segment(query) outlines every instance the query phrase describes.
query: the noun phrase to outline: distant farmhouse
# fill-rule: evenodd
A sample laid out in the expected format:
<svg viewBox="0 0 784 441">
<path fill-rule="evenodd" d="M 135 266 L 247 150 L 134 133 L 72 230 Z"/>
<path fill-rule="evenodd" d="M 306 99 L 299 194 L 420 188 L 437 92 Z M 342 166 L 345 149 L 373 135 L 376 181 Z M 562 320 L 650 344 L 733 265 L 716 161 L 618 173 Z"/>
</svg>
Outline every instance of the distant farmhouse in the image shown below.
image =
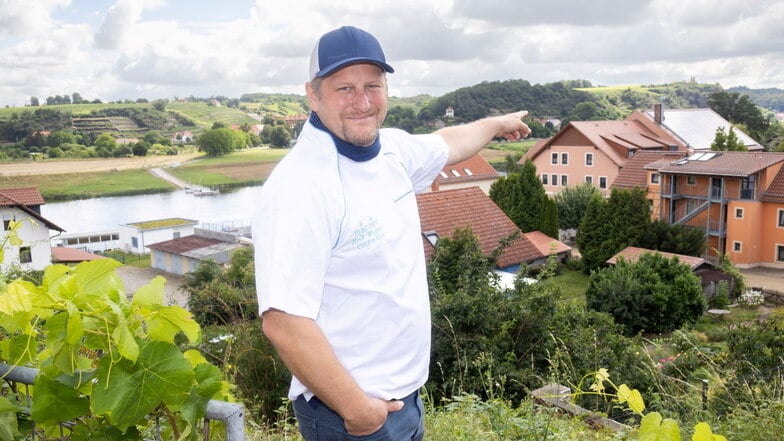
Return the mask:
<svg viewBox="0 0 784 441">
<path fill-rule="evenodd" d="M 0 264 L 0 268 L 4 271 L 8 271 L 12 267 L 18 267 L 24 270 L 42 270 L 52 262 L 52 256 L 50 242 L 50 230 L 61 232 L 66 231 L 42 216 L 40 206 L 46 203 L 37 187 L 25 187 L 21 188 L 0 189 L 0 214 L 3 220 L 3 231 L 0 237 L 4 244 L 3 249 L 3 260 Z M 20 246 L 7 241 L 9 229 L 12 221 L 21 223 L 16 231 L 21 242 Z"/>
</svg>

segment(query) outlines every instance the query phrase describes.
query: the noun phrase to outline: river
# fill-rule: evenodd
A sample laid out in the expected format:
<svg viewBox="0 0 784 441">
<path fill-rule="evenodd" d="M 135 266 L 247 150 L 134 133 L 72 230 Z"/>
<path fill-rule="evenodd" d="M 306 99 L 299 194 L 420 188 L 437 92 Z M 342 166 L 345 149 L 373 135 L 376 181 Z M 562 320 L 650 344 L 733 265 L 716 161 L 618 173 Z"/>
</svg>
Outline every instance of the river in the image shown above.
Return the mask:
<svg viewBox="0 0 784 441">
<path fill-rule="evenodd" d="M 65 229 L 65 234 L 84 233 L 102 231 L 116 231 L 119 225 L 142 221 L 177 217 L 195 220 L 201 223 L 214 223 L 219 224 L 230 222 L 248 224 L 253 214 L 255 200 L 261 186 L 252 186 L 237 189 L 231 192 L 212 196 L 196 196 L 183 190 L 167 193 L 133 196 L 107 197 L 58 202 L 50 202 L 41 206 L 41 214 L 48 220 Z"/>
</svg>

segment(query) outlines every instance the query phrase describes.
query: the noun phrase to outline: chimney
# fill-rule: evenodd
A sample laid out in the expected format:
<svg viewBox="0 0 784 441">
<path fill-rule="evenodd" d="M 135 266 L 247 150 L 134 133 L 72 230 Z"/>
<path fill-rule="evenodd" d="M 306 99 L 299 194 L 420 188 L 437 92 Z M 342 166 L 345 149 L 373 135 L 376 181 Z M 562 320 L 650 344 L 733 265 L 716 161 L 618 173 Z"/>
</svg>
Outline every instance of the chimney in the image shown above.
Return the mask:
<svg viewBox="0 0 784 441">
<path fill-rule="evenodd" d="M 663 105 L 660 103 L 656 103 L 658 104 L 654 104 L 654 120 L 657 124 L 661 125 L 663 121 L 664 118 L 663 113 Z"/>
</svg>

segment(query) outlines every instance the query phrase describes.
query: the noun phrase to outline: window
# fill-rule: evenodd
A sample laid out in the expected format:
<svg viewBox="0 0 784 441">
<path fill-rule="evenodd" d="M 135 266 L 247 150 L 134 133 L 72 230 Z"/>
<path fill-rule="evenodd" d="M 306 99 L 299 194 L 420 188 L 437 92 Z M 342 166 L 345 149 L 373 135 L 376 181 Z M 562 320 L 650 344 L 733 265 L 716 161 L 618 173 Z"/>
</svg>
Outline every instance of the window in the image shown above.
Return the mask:
<svg viewBox="0 0 784 441">
<path fill-rule="evenodd" d="M 450 170 L 453 175 L 453 176 L 457 177 L 461 177 L 460 176 L 459 172 L 455 169 L 452 169 Z"/>
<path fill-rule="evenodd" d="M 430 244 L 434 247 L 436 246 L 438 241 L 439 237 L 438 233 L 434 231 L 427 231 L 422 233 Z"/>
<path fill-rule="evenodd" d="M 778 210 L 778 227 L 784 227 L 784 210 L 780 210 L 782 209 Z"/>
<path fill-rule="evenodd" d="M 20 247 L 19 252 L 19 259 L 20 263 L 24 264 L 25 263 L 31 263 L 32 261 L 32 256 L 31 247 L 27 246 L 28 247 Z"/>
<path fill-rule="evenodd" d="M 593 166 L 593 162 L 594 156 L 593 158 L 593 153 L 586 153 L 585 156 L 585 165 L 588 166 Z"/>
<path fill-rule="evenodd" d="M 688 175 L 687 180 L 687 184 L 690 185 L 696 185 L 696 175 Z"/>
<path fill-rule="evenodd" d="M 594 183 L 593 182 L 592 176 L 585 176 L 584 179 L 585 183 L 590 184 Z"/>
<path fill-rule="evenodd" d="M 15 221 L 15 216 L 13 216 L 7 219 L 4 219 L 3 223 L 3 227 L 4 231 L 9 231 L 10 229 L 10 223 L 13 221 Z"/>
<path fill-rule="evenodd" d="M 177 239 L 181 237 L 181 232 L 173 232 L 173 239 Z"/>
<path fill-rule="evenodd" d="M 558 175 L 556 174 L 552 174 L 551 177 L 551 185 L 554 186 L 558 186 Z"/>
<path fill-rule="evenodd" d="M 138 239 L 137 237 L 133 237 L 131 238 L 132 248 L 138 249 Z"/>
<path fill-rule="evenodd" d="M 569 158 L 568 153 L 561 153 L 561 164 L 564 165 L 568 165 L 569 161 Z"/>
<path fill-rule="evenodd" d="M 777 245 L 776 251 L 776 255 L 777 261 L 784 261 L 784 245 Z"/>
<path fill-rule="evenodd" d="M 543 185 L 549 185 L 548 182 L 548 174 L 544 173 L 541 176 L 541 180 Z"/>
<path fill-rule="evenodd" d="M 566 174 L 562 175 L 561 176 L 561 186 L 565 186 L 564 187 L 568 186 L 568 175 L 564 175 Z"/>
<path fill-rule="evenodd" d="M 464 168 L 463 170 L 467 176 L 473 176 L 473 172 L 468 168 Z"/>
<path fill-rule="evenodd" d="M 754 197 L 755 191 L 755 183 L 756 179 L 754 174 L 749 176 L 742 179 L 741 188 L 740 198 L 742 199 L 753 200 L 755 196 Z"/>
<path fill-rule="evenodd" d="M 551 154 L 551 164 L 557 165 L 558 163 L 558 153 L 555 153 L 555 152 Z"/>
<path fill-rule="evenodd" d="M 599 178 L 599 188 L 602 189 L 606 189 L 607 187 L 607 177 L 601 176 Z"/>
<path fill-rule="evenodd" d="M 733 241 L 733 252 L 735 252 L 740 253 L 742 250 L 742 242 L 738 241 Z"/>
<path fill-rule="evenodd" d="M 441 177 L 445 179 L 449 178 L 448 177 L 448 175 L 443 171 L 441 171 L 440 174 Z"/>
<path fill-rule="evenodd" d="M 651 184 L 659 184 L 660 182 L 660 177 L 659 173 L 655 173 L 655 172 L 651 174 L 651 176 L 650 180 Z"/>
<path fill-rule="evenodd" d="M 738 219 L 743 219 L 744 213 L 744 209 L 742 208 L 736 208 L 735 211 L 735 218 Z"/>
</svg>

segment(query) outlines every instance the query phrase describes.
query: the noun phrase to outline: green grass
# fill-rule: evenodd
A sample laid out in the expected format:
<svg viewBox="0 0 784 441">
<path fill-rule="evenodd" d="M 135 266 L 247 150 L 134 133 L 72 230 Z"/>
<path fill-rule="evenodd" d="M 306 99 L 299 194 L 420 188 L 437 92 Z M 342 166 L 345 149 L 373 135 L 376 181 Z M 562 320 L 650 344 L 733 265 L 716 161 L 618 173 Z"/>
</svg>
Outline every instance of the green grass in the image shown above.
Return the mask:
<svg viewBox="0 0 784 441">
<path fill-rule="evenodd" d="M 146 170 L 136 169 L 101 173 L 85 173 L 9 176 L 0 176 L 0 188 L 8 188 L 32 186 L 38 187 L 46 201 L 51 201 L 98 197 L 143 194 L 170 191 L 174 189 L 171 184 L 153 176 Z"/>
<path fill-rule="evenodd" d="M 234 152 L 227 155 L 212 158 L 208 157 L 186 163 L 175 170 L 186 170 L 192 168 L 200 168 L 205 166 L 209 166 L 255 162 L 279 161 L 291 150 L 287 149 L 253 148 Z"/>
<path fill-rule="evenodd" d="M 206 158 L 190 162 L 176 168 L 166 169 L 172 174 L 190 183 L 210 187 L 232 187 L 261 183 L 268 174 L 268 170 L 288 153 L 289 149 L 268 149 L 256 148 L 231 153 L 227 155 L 213 158 Z"/>
<path fill-rule="evenodd" d="M 557 286 L 559 286 L 564 299 L 574 301 L 583 304 L 585 303 L 585 293 L 589 284 L 589 276 L 578 270 L 577 271 L 564 269 L 562 273 L 554 277 L 553 279 Z"/>
<path fill-rule="evenodd" d="M 616 86 L 607 86 L 584 88 L 577 88 L 576 90 L 590 93 L 597 96 L 618 97 L 624 92 L 628 90 L 653 96 L 659 96 L 659 94 L 649 90 L 649 88 L 641 85 L 620 85 Z"/>
</svg>

